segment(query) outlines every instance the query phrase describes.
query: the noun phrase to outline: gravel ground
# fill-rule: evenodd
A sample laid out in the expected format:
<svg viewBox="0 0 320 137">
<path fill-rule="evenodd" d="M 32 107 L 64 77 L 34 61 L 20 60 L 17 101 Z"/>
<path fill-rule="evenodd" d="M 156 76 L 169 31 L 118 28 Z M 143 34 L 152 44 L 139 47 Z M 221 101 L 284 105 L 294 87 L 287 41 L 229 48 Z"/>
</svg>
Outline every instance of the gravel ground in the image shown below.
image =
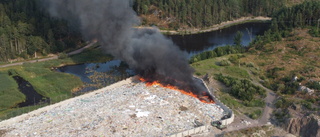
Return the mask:
<svg viewBox="0 0 320 137">
<path fill-rule="evenodd" d="M 4 126 L 0 126 L 0 130 L 7 131 L 4 136 L 166 136 L 194 128 L 194 120 L 199 119 L 202 123 L 209 124 L 211 118 L 220 119 L 223 114 L 223 110 L 218 106 L 214 104 L 206 104 L 201 102 L 197 99 L 183 94 L 177 91 L 164 88 L 158 86 L 146 87 L 144 83 L 140 83 L 130 82 L 132 83 L 122 85 L 93 94 L 85 97 L 72 100 L 57 106 L 53 108 L 31 116 L 19 122 L 13 122 Z"/>
</svg>

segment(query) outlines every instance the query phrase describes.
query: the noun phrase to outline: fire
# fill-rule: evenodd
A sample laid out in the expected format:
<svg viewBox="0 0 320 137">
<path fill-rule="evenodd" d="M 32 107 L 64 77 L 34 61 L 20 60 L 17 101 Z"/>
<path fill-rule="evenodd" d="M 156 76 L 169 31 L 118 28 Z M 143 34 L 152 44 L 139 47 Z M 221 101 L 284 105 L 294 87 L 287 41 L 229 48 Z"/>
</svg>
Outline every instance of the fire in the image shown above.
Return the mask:
<svg viewBox="0 0 320 137">
<path fill-rule="evenodd" d="M 155 85 L 170 89 L 178 91 L 186 95 L 194 97 L 198 99 L 202 102 L 204 103 L 211 104 L 215 102 L 208 97 L 210 96 L 201 96 L 201 97 L 194 94 L 194 93 L 179 89 L 178 87 L 167 84 L 169 85 L 166 85 L 162 84 L 158 81 L 154 81 L 150 82 L 145 79 L 141 77 L 139 77 L 139 80 L 142 82 L 146 82 L 146 86 L 151 86 Z M 204 95 L 206 94 L 204 91 Z"/>
</svg>

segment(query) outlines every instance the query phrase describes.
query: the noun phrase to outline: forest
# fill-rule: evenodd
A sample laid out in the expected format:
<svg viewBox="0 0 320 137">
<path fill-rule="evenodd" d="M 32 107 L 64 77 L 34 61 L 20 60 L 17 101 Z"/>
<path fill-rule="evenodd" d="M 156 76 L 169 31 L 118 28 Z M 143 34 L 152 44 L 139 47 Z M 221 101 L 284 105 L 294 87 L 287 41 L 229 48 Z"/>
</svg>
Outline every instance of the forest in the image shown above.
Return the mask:
<svg viewBox="0 0 320 137">
<path fill-rule="evenodd" d="M 190 0 L 133 0 L 133 9 L 140 15 L 156 14 L 160 18 L 169 22 L 169 28 L 178 28 L 182 26 L 196 27 L 199 28 L 204 27 L 245 16 L 267 16 L 274 17 L 273 21 L 273 25 L 276 30 L 287 27 L 292 27 L 308 25 L 317 25 L 316 19 L 319 17 L 319 2 L 307 3 L 294 7 L 286 7 L 286 0 L 210 0 L 202 0 L 198 1 Z M 39 56 L 45 56 L 51 53 L 57 53 L 76 48 L 81 42 L 81 34 L 73 27 L 72 27 L 65 21 L 50 17 L 43 7 L 38 3 L 42 0 L 0 0 L 0 63 L 9 62 L 16 58 L 24 59 L 28 59 Z M 203 55 L 203 59 L 215 56 L 214 54 Z M 282 34 L 274 34 L 274 39 L 279 39 Z M 149 25 L 145 19 L 142 23 Z M 318 32 L 313 32 L 314 35 L 319 35 Z M 193 61 L 201 60 L 200 57 Z"/>
<path fill-rule="evenodd" d="M 314 1 L 312 2 L 305 2 L 303 3 L 292 7 L 282 8 L 280 11 L 276 12 L 273 18 L 274 26 L 275 24 L 274 28 L 279 29 L 284 29 L 300 27 L 311 26 L 315 26 L 319 24 L 320 18 L 320 1 Z"/>
<path fill-rule="evenodd" d="M 1 0 L 0 3 L 0 62 L 8 62 L 13 59 L 19 58 L 29 59 L 27 58 L 35 57 L 41 55 L 45 56 L 50 53 L 62 52 L 69 48 L 75 48 L 78 42 L 81 42 L 81 35 L 76 31 L 72 30 L 65 21 L 55 19 L 50 17 L 39 4 L 39 0 Z"/>
<path fill-rule="evenodd" d="M 313 36 L 319 37 L 320 35 L 320 29 L 319 31 L 320 23 L 320 1 L 313 1 L 309 2 L 305 2 L 301 4 L 291 7 L 283 8 L 275 13 L 272 17 L 272 20 L 271 27 L 268 31 L 267 30 L 263 36 L 258 36 L 254 41 L 252 45 L 253 47 L 254 45 L 256 49 L 263 49 L 263 47 L 266 43 L 270 43 L 272 41 L 280 41 L 282 37 L 283 38 L 288 37 L 291 30 L 295 28 L 304 28 L 309 27 L 310 29 L 309 33 Z"/>
<path fill-rule="evenodd" d="M 197 1 L 193 0 L 136 0 L 134 3 L 134 9 L 139 15 L 144 14 L 144 15 L 153 14 L 157 14 L 160 19 L 169 20 L 170 24 L 168 25 L 172 28 L 178 28 L 181 24 L 186 25 L 190 27 L 205 27 L 210 26 L 214 24 L 218 24 L 222 22 L 227 21 L 246 16 L 272 16 L 273 13 L 285 6 L 286 0 L 201 0 Z M 149 23 L 143 22 L 147 24 Z"/>
</svg>

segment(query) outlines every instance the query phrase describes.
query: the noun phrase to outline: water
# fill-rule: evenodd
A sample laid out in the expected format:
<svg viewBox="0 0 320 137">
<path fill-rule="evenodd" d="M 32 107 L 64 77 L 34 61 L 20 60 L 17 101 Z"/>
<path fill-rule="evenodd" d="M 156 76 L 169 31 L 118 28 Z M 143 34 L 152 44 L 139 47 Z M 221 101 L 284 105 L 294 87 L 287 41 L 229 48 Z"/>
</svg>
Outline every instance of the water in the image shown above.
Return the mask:
<svg viewBox="0 0 320 137">
<path fill-rule="evenodd" d="M 120 61 L 121 60 L 113 60 L 108 62 L 102 63 L 90 63 L 74 65 L 66 66 L 58 68 L 57 71 L 61 72 L 68 73 L 78 76 L 84 83 L 86 83 L 84 88 L 83 88 L 79 91 L 80 93 L 94 90 L 108 85 L 114 83 L 118 81 L 134 75 L 134 71 L 130 69 L 128 69 L 128 67 L 125 63 Z"/>
<path fill-rule="evenodd" d="M 13 76 L 13 77 L 18 84 L 18 87 L 21 92 L 26 96 L 26 100 L 23 102 L 18 104 L 17 106 L 20 107 L 31 106 L 36 105 L 42 102 L 49 102 L 49 99 L 44 97 L 35 91 L 35 90 L 31 84 L 27 81 L 21 77 L 19 76 Z"/>
<path fill-rule="evenodd" d="M 189 58 L 194 55 L 205 51 L 212 50 L 219 46 L 232 45 L 234 42 L 234 37 L 238 31 L 243 33 L 242 41 L 242 45 L 247 46 L 257 35 L 261 35 L 269 28 L 270 24 L 268 23 L 246 23 L 226 28 L 221 30 L 205 33 L 189 35 L 176 35 L 168 36 L 168 38 L 172 39 L 180 48 L 188 53 Z M 92 63 L 76 65 L 69 66 L 65 66 L 57 69 L 58 71 L 75 75 L 81 78 L 82 81 L 86 83 L 86 85 L 83 89 L 79 91 L 80 93 L 89 91 L 97 89 L 108 85 L 131 76 L 135 74 L 133 70 L 128 69 L 128 66 L 125 65 L 118 60 L 113 60 L 113 61 L 102 63 Z"/>
<path fill-rule="evenodd" d="M 169 38 L 173 40 L 175 44 L 177 44 L 180 48 L 188 53 L 189 57 L 193 56 L 193 55 L 201 53 L 205 51 L 209 51 L 215 49 L 216 47 L 228 45 L 232 45 L 234 42 L 234 38 L 236 34 L 239 30 L 243 35 L 241 44 L 245 46 L 249 45 L 249 43 L 253 40 L 254 40 L 257 35 L 262 35 L 265 31 L 269 29 L 270 25 L 270 23 L 262 22 L 258 23 L 249 23 L 241 24 L 233 26 L 219 30 L 211 32 L 189 35 L 176 35 L 168 36 Z"/>
</svg>

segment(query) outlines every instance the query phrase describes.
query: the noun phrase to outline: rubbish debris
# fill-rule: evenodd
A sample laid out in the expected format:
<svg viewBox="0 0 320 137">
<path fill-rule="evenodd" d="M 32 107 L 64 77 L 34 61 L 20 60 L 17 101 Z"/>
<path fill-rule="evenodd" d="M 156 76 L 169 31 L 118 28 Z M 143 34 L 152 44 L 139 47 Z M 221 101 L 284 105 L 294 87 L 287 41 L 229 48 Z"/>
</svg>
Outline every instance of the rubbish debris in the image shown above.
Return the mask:
<svg viewBox="0 0 320 137">
<path fill-rule="evenodd" d="M 223 111 L 218 105 L 202 103 L 198 99 L 181 93 L 177 91 L 164 88 L 157 86 L 146 87 L 144 83 L 128 83 L 115 88 L 99 92 L 96 94 L 80 99 L 76 99 L 31 117 L 20 122 L 13 123 L 5 128 L 0 126 L 0 130 L 7 130 L 6 136 L 89 136 L 163 136 L 169 134 L 176 133 L 192 129 L 197 125 L 209 124 L 212 120 L 208 115 L 212 116 L 216 119 L 220 119 L 223 115 Z"/>
</svg>

